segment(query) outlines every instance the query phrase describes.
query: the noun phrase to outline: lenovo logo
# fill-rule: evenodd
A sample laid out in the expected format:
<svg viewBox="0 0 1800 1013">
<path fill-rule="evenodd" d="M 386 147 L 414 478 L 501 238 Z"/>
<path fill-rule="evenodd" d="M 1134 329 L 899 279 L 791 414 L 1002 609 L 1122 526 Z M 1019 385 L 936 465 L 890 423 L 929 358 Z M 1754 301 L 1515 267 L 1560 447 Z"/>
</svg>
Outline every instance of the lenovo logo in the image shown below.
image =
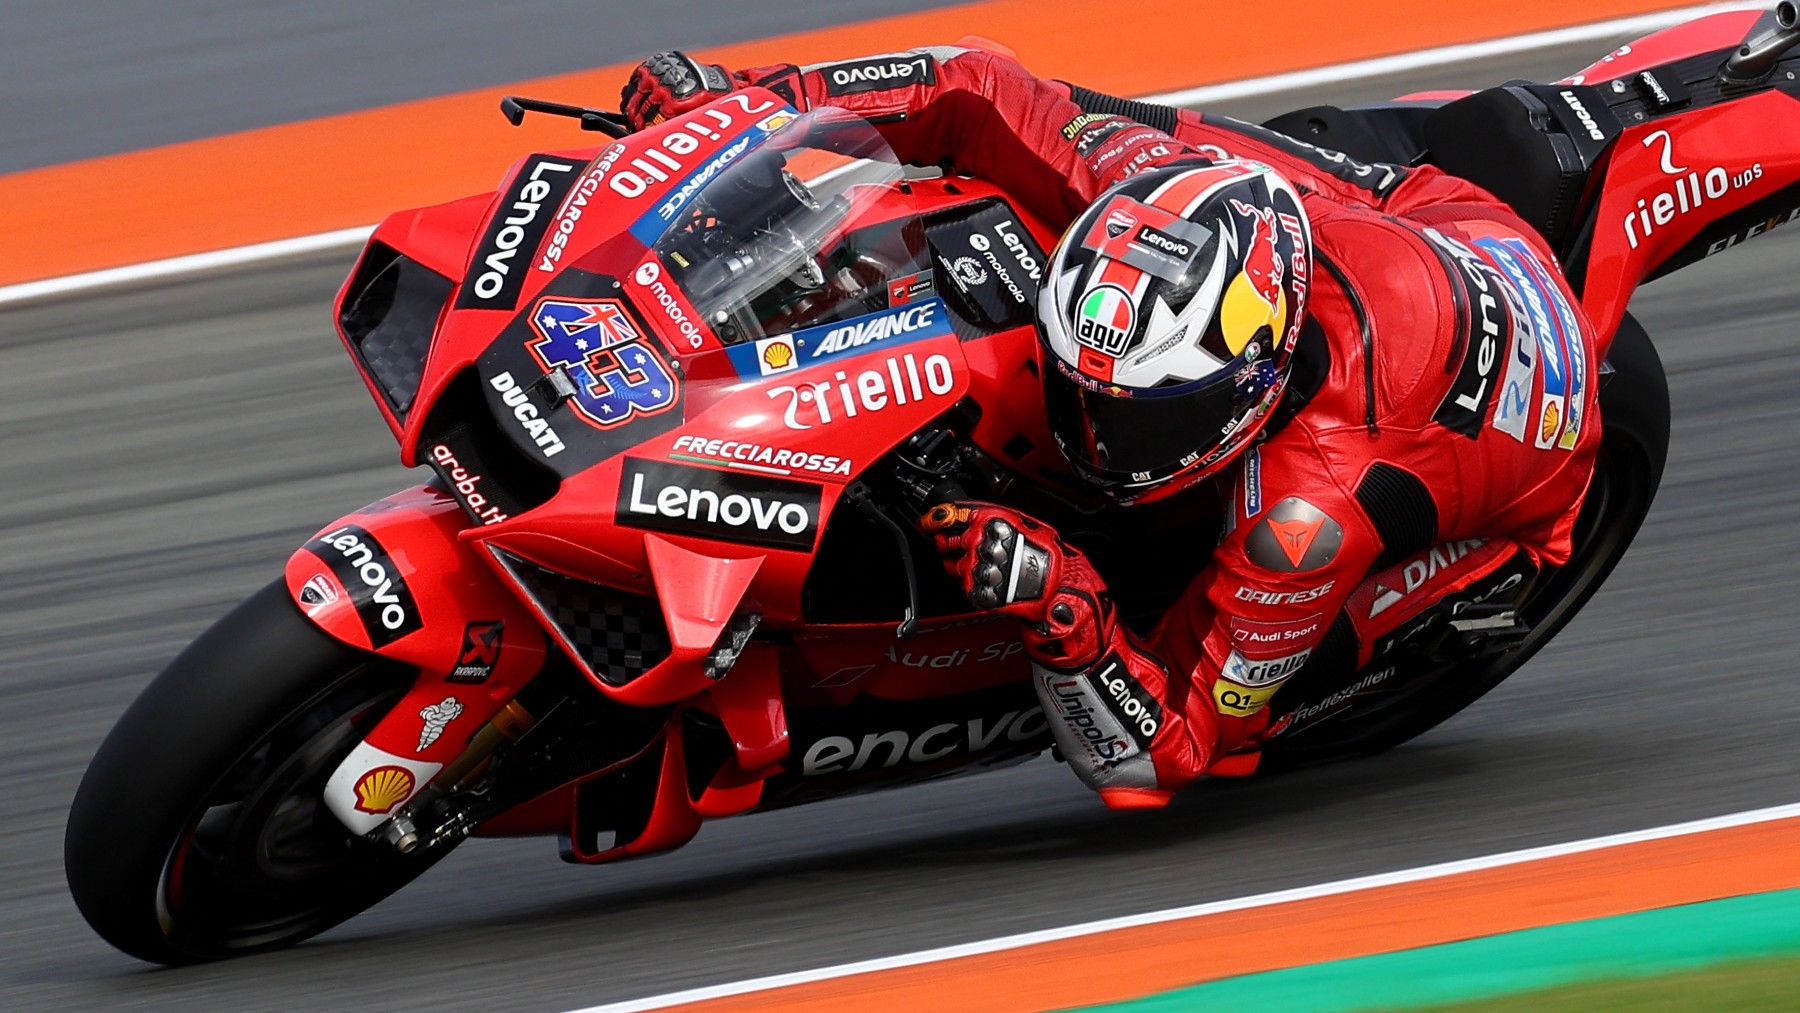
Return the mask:
<svg viewBox="0 0 1800 1013">
<path fill-rule="evenodd" d="M 349 594 L 373 647 L 380 648 L 420 628 L 422 624 L 415 601 L 404 579 L 380 544 L 365 530 L 355 525 L 345 524 L 310 541 L 305 548 L 327 563 Z"/>
<path fill-rule="evenodd" d="M 804 551 L 812 549 L 817 530 L 821 502 L 820 487 L 808 483 L 637 459 L 625 458 L 616 512 L 619 525 L 668 531 L 704 538 Z"/>
<path fill-rule="evenodd" d="M 542 156 L 532 156 L 520 170 L 500 200 L 470 266 L 471 277 L 465 283 L 457 302 L 458 308 L 514 309 L 523 283 L 524 269 L 514 270 L 534 252 L 550 226 L 551 214 L 573 187 L 580 164 Z"/>
</svg>

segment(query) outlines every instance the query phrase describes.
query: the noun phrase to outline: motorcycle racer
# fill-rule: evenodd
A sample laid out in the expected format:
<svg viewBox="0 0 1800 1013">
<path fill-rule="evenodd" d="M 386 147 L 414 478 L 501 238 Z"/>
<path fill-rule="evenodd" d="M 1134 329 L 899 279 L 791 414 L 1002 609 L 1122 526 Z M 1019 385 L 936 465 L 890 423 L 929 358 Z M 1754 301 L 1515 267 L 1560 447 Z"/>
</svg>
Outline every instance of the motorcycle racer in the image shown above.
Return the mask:
<svg viewBox="0 0 1800 1013">
<path fill-rule="evenodd" d="M 1157 807 L 1205 772 L 1231 773 L 1280 727 L 1268 702 L 1309 667 L 1352 673 L 1376 643 L 1435 602 L 1504 571 L 1563 564 L 1598 446 L 1596 335 L 1543 240 L 1507 207 L 1478 187 L 1432 168 L 1367 164 L 1231 119 L 1120 99 L 1036 77 L 990 43 L 964 43 L 802 68 L 784 65 L 732 72 L 671 52 L 644 62 L 624 89 L 623 109 L 634 128 L 693 109 L 745 84 L 768 87 L 802 109 L 831 104 L 873 121 L 901 159 L 993 180 L 1046 221 L 1069 225 L 1046 272 L 1037 310 L 1046 405 L 1053 432 L 1076 474 L 1125 505 L 1169 501 L 1208 482 L 1226 495 L 1227 532 L 1204 569 L 1146 637 L 1127 630 L 1098 570 L 1046 524 L 1004 506 L 970 501 L 935 507 L 923 521 L 973 605 L 1017 617 L 1058 748 L 1081 778 L 1113 808 Z M 1442 545 L 1462 547 L 1429 599 L 1381 582 L 1383 572 Z"/>
</svg>

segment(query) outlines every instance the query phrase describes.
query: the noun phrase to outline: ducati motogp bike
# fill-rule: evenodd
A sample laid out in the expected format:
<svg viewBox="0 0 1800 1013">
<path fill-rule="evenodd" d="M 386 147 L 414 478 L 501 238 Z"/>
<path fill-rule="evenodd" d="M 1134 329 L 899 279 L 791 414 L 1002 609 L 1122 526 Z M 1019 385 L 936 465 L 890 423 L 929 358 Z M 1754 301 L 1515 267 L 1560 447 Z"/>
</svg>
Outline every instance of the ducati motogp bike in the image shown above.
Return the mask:
<svg viewBox="0 0 1800 1013">
<path fill-rule="evenodd" d="M 1129 521 L 1085 497 L 1049 436 L 1041 399 L 1032 310 L 1056 233 L 984 181 L 903 168 L 869 124 L 830 108 L 801 115 L 768 90 L 749 89 L 633 135 L 598 111 L 509 97 L 504 112 L 570 114 L 612 143 L 526 155 L 495 192 L 391 215 L 375 230 L 335 300 L 337 329 L 409 466 L 429 466 L 434 477 L 330 521 L 288 559 L 284 573 L 202 634 L 147 686 L 102 744 L 73 799 L 64 863 L 76 905 L 101 936 L 129 955 L 175 965 L 292 945 L 370 907 L 472 836 L 556 836 L 565 860 L 599 864 L 685 844 L 705 821 L 1012 764 L 1049 750 L 1051 739 L 1012 620 L 972 614 L 913 522 L 928 505 L 967 494 L 1041 515 L 1092 556 L 1133 624 L 1158 616 L 1205 561 L 1147 548 L 1169 525 L 1206 523 L 1134 508 Z M 1714 15 L 1633 43 L 1572 78 L 1343 109 L 1320 106 L 1242 129 L 1354 182 L 1430 163 L 1486 186 L 1547 237 L 1601 335 L 1604 441 L 1568 563 L 1533 577 L 1502 570 L 1482 585 L 1434 598 L 1431 577 L 1480 544 L 1439 545 L 1367 578 L 1374 604 L 1401 621 L 1346 673 L 1302 670 L 1270 701 L 1275 731 L 1254 751 L 1219 758 L 1211 774 L 1246 775 L 1376 753 L 1438 725 L 1519 669 L 1587 601 L 1627 548 L 1650 506 L 1666 460 L 1670 403 L 1659 357 L 1626 308 L 1635 287 L 1800 216 L 1799 15 L 1785 2 L 1772 11 Z"/>
</svg>

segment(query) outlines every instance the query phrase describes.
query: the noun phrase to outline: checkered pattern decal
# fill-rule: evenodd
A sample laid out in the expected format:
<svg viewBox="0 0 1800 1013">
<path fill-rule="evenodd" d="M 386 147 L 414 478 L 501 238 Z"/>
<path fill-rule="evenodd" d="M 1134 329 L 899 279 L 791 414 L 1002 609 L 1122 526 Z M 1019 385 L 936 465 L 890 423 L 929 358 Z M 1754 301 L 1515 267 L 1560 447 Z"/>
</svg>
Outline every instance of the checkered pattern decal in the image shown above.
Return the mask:
<svg viewBox="0 0 1800 1013">
<path fill-rule="evenodd" d="M 606 682 L 617 685 L 624 684 L 668 657 L 671 649 L 667 628 L 655 600 L 549 571 L 517 557 L 502 554 L 507 567 L 551 617 L 562 634 L 577 649 L 577 659 Z"/>
<path fill-rule="evenodd" d="M 373 279 L 367 290 L 345 313 L 342 323 L 369 372 L 375 377 L 395 414 L 403 419 L 410 408 L 422 377 L 422 370 L 441 309 L 448 299 L 452 282 L 410 260 L 400 257 Z"/>
</svg>

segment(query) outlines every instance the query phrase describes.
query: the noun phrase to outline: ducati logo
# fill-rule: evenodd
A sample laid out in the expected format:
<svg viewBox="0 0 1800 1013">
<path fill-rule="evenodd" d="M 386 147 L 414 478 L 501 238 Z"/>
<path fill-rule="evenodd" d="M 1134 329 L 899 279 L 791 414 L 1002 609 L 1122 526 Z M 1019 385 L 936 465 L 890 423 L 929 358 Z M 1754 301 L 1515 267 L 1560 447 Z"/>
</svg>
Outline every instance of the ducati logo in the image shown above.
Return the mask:
<svg viewBox="0 0 1800 1013">
<path fill-rule="evenodd" d="M 1115 209 L 1108 214 L 1105 220 L 1105 231 L 1109 238 L 1116 239 L 1122 236 L 1137 224 L 1136 218 L 1122 209 Z"/>
<path fill-rule="evenodd" d="M 318 607 L 335 603 L 339 597 L 335 588 L 324 574 L 316 574 L 304 584 L 300 594 L 301 603 L 308 606 Z"/>
</svg>

